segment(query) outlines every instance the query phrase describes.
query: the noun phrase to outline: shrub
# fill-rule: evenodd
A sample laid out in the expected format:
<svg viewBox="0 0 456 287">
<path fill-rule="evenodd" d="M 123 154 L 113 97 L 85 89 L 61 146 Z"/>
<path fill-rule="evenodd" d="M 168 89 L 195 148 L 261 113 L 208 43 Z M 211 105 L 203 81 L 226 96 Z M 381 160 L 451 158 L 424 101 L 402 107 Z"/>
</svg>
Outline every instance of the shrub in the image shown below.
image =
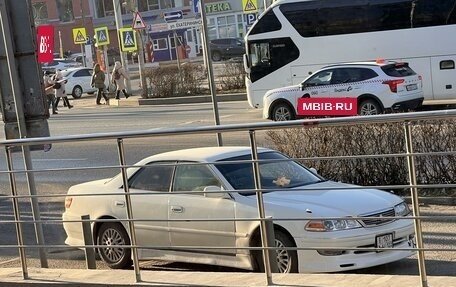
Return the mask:
<svg viewBox="0 0 456 287">
<path fill-rule="evenodd" d="M 200 92 L 201 83 L 206 77 L 206 73 L 203 67 L 200 65 L 189 63 L 181 64 L 180 70 L 177 65 L 160 66 L 156 68 L 146 68 L 144 74 L 147 80 L 148 88 L 148 98 L 157 97 L 165 97 L 184 96 L 190 94 L 196 94 Z"/>
<path fill-rule="evenodd" d="M 220 88 L 225 91 L 227 90 L 230 91 L 234 90 L 245 89 L 245 73 L 243 63 L 231 61 L 227 61 L 224 66 L 222 73 L 219 77 Z"/>
<path fill-rule="evenodd" d="M 403 155 L 406 151 L 404 132 L 404 127 L 402 123 L 389 123 L 358 126 L 321 127 L 294 129 L 279 131 L 268 131 L 267 136 L 277 149 L 292 157 L 301 159 L 305 165 L 316 168 L 321 175 L 329 179 L 363 185 L 383 186 L 388 185 L 405 185 L 409 183 L 407 163 L 407 158 Z M 421 122 L 412 126 L 413 153 L 421 153 L 451 151 L 456 151 L 456 120 L 442 120 Z M 439 155 L 418 155 L 414 158 L 418 184 L 429 184 L 454 183 L 456 176 L 456 156 L 452 154 L 443 154 Z M 362 156 L 364 155 L 375 155 L 362 158 L 348 158 L 352 156 Z"/>
</svg>

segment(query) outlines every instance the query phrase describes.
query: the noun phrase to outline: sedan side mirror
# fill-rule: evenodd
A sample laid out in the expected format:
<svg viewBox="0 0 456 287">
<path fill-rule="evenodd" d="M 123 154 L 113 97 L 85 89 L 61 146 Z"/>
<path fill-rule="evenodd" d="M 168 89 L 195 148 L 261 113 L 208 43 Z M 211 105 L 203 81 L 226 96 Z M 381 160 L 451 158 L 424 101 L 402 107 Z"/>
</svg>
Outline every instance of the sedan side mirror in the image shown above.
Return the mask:
<svg viewBox="0 0 456 287">
<path fill-rule="evenodd" d="M 309 169 L 313 174 L 318 175 L 318 174 L 317 170 L 313 167 L 309 168 Z"/>
<path fill-rule="evenodd" d="M 221 192 L 223 189 L 219 186 L 214 186 L 210 185 L 212 186 L 206 186 L 203 191 L 204 191 L 204 196 L 210 198 L 229 198 L 229 194 L 228 196 L 225 192 Z"/>
<path fill-rule="evenodd" d="M 300 90 L 303 91 L 304 91 L 307 85 L 305 84 L 307 83 L 302 82 L 300 85 Z"/>
</svg>

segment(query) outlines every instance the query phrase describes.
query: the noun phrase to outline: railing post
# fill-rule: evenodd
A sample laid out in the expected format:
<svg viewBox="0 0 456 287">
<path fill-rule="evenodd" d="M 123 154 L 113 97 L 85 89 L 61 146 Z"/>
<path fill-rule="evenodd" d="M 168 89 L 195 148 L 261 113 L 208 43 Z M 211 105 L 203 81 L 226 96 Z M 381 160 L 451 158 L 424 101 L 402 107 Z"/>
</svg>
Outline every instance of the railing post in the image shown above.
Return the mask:
<svg viewBox="0 0 456 287">
<path fill-rule="evenodd" d="M 83 215 L 81 216 L 82 224 L 83 237 L 84 239 L 85 251 L 86 265 L 88 269 L 96 269 L 96 263 L 95 254 L 93 246 L 93 238 L 91 230 L 90 216 L 88 215 Z"/>
<path fill-rule="evenodd" d="M 417 183 L 416 175 L 415 164 L 413 153 L 412 137 L 411 132 L 411 122 L 404 122 L 405 141 L 406 145 L 407 159 L 409 178 L 409 183 L 411 187 L 411 195 L 413 211 L 413 217 L 420 217 L 419 205 L 418 192 L 416 187 Z M 418 259 L 419 272 L 421 280 L 421 287 L 428 287 L 427 278 L 425 264 L 425 257 L 423 249 L 424 247 L 422 236 L 421 222 L 420 218 L 414 218 L 415 236 L 418 249 L 417 253 Z"/>
<path fill-rule="evenodd" d="M 275 237 L 274 226 L 272 217 L 268 216 L 266 220 L 266 231 L 268 246 L 273 247 L 275 247 Z M 279 273 L 277 257 L 277 253 L 278 251 L 274 249 L 269 249 L 269 262 L 271 270 L 271 273 Z"/>
<path fill-rule="evenodd" d="M 6 152 L 7 164 L 9 175 L 10 187 L 11 189 L 12 201 L 14 212 L 14 217 L 16 222 L 16 226 L 17 240 L 19 246 L 23 246 L 24 244 L 22 228 L 22 224 L 20 222 L 20 211 L 17 196 L 16 198 L 17 192 L 15 176 L 13 172 L 13 163 L 11 153 L 11 149 L 14 147 L 6 147 Z M 19 251 L 22 270 L 23 278 L 28 280 L 28 274 L 26 258 L 25 249 L 24 247 L 19 247 Z"/>
<path fill-rule="evenodd" d="M 137 243 L 134 222 L 132 221 L 133 217 L 130 194 L 129 189 L 127 171 L 124 150 L 123 143 L 123 139 L 119 138 L 117 141 L 118 146 L 119 160 L 121 167 L 121 172 L 122 176 L 125 195 L 127 214 L 128 223 L 131 239 L 132 248 L 133 262 L 135 274 L 136 281 L 140 283 L 141 279 L 139 264 L 137 248 L 136 247 Z"/>
<path fill-rule="evenodd" d="M 259 216 L 260 220 L 260 228 L 261 240 L 263 249 L 262 250 L 264 262 L 265 272 L 267 279 L 267 284 L 272 286 L 272 274 L 270 262 L 270 253 L 267 248 L 269 247 L 267 237 L 267 225 L 265 220 L 265 214 L 260 175 L 256 143 L 255 134 L 255 130 L 249 130 L 249 136 L 252 153 L 252 165 L 255 185 Z"/>
</svg>

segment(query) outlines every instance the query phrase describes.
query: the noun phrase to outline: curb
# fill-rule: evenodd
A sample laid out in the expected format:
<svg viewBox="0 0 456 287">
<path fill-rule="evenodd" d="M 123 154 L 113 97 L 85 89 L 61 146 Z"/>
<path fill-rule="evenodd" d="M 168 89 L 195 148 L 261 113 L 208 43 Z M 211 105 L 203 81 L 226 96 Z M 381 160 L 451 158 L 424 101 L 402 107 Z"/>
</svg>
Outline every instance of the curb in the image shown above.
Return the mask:
<svg viewBox="0 0 456 287">
<path fill-rule="evenodd" d="M 185 96 L 181 97 L 159 98 L 150 98 L 144 99 L 139 96 L 134 96 L 128 99 L 116 100 L 111 98 L 109 102 L 109 106 L 119 106 L 130 107 L 148 105 L 167 105 L 180 104 L 203 103 L 207 103 L 212 102 L 212 95 L 202 95 L 200 96 Z M 240 93 L 236 94 L 220 94 L 216 95 L 217 102 L 240 101 L 247 101 L 247 97 L 245 93 Z"/>
</svg>

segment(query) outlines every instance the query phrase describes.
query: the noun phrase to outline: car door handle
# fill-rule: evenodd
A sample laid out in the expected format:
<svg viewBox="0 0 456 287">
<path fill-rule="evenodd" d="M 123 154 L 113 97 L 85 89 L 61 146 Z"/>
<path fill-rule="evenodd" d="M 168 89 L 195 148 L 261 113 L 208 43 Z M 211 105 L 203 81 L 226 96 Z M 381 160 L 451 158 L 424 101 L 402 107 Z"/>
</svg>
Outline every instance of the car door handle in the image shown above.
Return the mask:
<svg viewBox="0 0 456 287">
<path fill-rule="evenodd" d="M 116 201 L 114 202 L 115 206 L 121 207 L 125 207 L 125 202 L 121 201 Z"/>
<path fill-rule="evenodd" d="M 181 206 L 171 206 L 171 211 L 177 213 L 182 213 L 183 211 L 183 207 Z"/>
</svg>

